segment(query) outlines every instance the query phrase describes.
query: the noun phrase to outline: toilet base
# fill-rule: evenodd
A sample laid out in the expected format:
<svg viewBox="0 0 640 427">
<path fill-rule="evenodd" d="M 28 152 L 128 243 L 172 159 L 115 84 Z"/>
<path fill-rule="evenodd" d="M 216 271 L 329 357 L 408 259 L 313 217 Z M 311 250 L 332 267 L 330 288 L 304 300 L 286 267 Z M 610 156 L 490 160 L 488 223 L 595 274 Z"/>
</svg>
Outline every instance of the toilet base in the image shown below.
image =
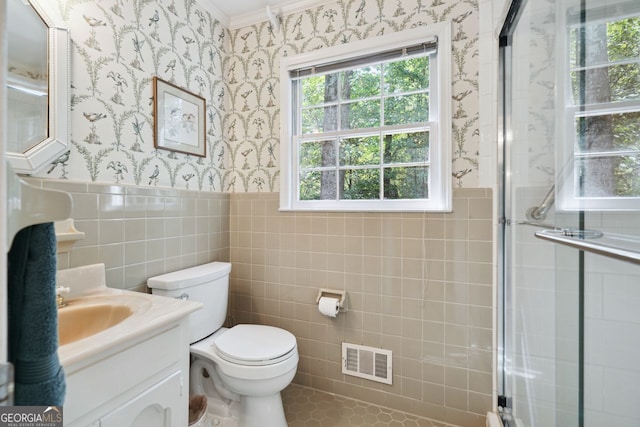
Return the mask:
<svg viewBox="0 0 640 427">
<path fill-rule="evenodd" d="M 231 391 L 220 376 L 220 372 L 211 361 L 196 357 L 192 361 L 190 372 L 190 393 L 207 396 L 207 414 L 206 421 L 196 427 L 287 427 L 280 390 L 290 383 L 295 373 L 295 368 L 286 375 L 272 379 L 269 383 L 259 382 L 263 387 L 266 383 L 270 386 L 264 388 L 278 391 L 254 396 L 248 396 L 240 393 L 243 389 Z M 227 383 L 231 382 L 236 386 L 247 386 L 246 382 L 226 377 Z M 253 391 L 257 391 L 254 383 Z"/>
<path fill-rule="evenodd" d="M 242 396 L 240 400 L 240 406 L 239 427 L 287 427 L 287 423 L 284 412 L 281 396 L 279 392 L 272 395 L 256 397 Z"/>
<path fill-rule="evenodd" d="M 208 397 L 208 404 L 207 413 L 203 425 L 197 427 L 239 427 L 240 424 L 238 419 L 239 413 L 239 402 L 234 401 L 232 402 L 225 402 L 218 398 Z"/>
<path fill-rule="evenodd" d="M 191 426 L 194 427 L 287 427 L 287 423 L 284 412 L 280 392 L 275 395 L 258 397 L 247 397 L 243 396 L 239 402 L 233 402 L 230 408 L 222 408 L 225 404 L 218 399 L 212 398 L 208 398 L 208 408 L 206 416 L 201 422 Z M 231 409 L 231 413 L 226 416 L 221 414 L 227 412 Z"/>
</svg>

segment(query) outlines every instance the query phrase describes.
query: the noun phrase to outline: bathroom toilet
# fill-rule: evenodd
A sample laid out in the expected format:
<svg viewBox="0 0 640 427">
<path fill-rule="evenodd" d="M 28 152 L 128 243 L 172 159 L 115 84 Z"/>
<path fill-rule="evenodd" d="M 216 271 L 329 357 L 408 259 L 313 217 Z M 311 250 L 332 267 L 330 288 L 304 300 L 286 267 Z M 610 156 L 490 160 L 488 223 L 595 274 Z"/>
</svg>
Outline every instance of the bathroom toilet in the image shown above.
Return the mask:
<svg viewBox="0 0 640 427">
<path fill-rule="evenodd" d="M 201 302 L 204 308 L 191 314 L 189 321 L 191 347 L 190 393 L 207 396 L 209 425 L 237 427 L 287 427 L 280 393 L 292 380 L 296 372 L 298 361 L 296 338 L 288 331 L 270 326 L 241 324 L 230 328 L 222 328 L 227 316 L 230 263 L 214 262 L 170 273 L 148 279 L 147 284 L 153 294 Z"/>
</svg>

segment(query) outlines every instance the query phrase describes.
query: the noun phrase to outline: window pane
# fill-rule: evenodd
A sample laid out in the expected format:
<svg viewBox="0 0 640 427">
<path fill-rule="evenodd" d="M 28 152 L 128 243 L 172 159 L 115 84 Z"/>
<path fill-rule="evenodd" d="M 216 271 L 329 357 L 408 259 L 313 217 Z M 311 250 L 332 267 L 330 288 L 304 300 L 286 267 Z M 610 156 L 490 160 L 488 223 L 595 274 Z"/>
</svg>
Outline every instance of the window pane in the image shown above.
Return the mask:
<svg viewBox="0 0 640 427">
<path fill-rule="evenodd" d="M 607 40 L 609 61 L 613 62 L 640 57 L 640 17 L 635 17 L 607 23 Z"/>
<path fill-rule="evenodd" d="M 336 166 L 336 155 L 335 140 L 326 140 L 324 141 L 315 141 L 305 142 L 300 145 L 299 158 L 300 169 L 309 168 L 314 168 L 326 166 Z"/>
<path fill-rule="evenodd" d="M 340 144 L 340 165 L 343 166 L 372 165 L 378 165 L 380 162 L 380 137 L 377 135 L 373 136 L 348 138 L 341 139 Z"/>
<path fill-rule="evenodd" d="M 585 66 L 601 64 L 608 62 L 616 62 L 640 57 L 640 18 L 634 17 L 606 23 L 591 24 L 585 26 L 585 33 L 586 49 L 584 53 Z M 571 68 L 578 67 L 582 59 L 579 54 L 580 50 L 580 28 L 573 28 L 570 33 Z M 593 43 L 594 40 L 600 40 L 600 43 Z"/>
<path fill-rule="evenodd" d="M 308 77 L 301 80 L 302 94 L 302 103 L 304 107 L 317 105 L 329 102 L 337 101 L 338 85 L 338 73 L 333 74 Z"/>
<path fill-rule="evenodd" d="M 384 168 L 384 199 L 424 199 L 428 198 L 428 183 L 429 167 L 408 167 Z"/>
<path fill-rule="evenodd" d="M 384 135 L 383 152 L 384 164 L 396 163 L 406 163 L 425 162 L 429 160 L 429 131 L 424 132 L 402 133 L 396 134 Z"/>
<path fill-rule="evenodd" d="M 429 116 L 428 103 L 428 94 L 423 93 L 404 96 L 392 97 L 385 99 L 385 125 L 392 125 L 418 123 L 427 121 Z"/>
<path fill-rule="evenodd" d="M 576 183 L 576 197 L 640 197 L 640 155 L 635 156 L 603 157 L 583 158 L 577 159 L 576 163 L 577 171 L 576 175 L 581 182 Z"/>
<path fill-rule="evenodd" d="M 380 173 L 380 169 L 357 169 L 355 170 L 344 170 L 340 172 L 341 178 L 341 199 L 346 200 L 379 200 Z"/>
<path fill-rule="evenodd" d="M 614 102 L 640 99 L 640 64 L 625 64 L 606 67 L 595 68 L 584 71 L 576 71 L 571 73 L 573 100 L 574 105 L 610 102 Z M 581 79 L 584 79 L 585 88 L 584 99 L 581 99 L 580 89 L 581 87 Z"/>
<path fill-rule="evenodd" d="M 341 75 L 341 92 L 343 100 L 351 100 L 379 96 L 381 80 L 380 75 L 380 65 L 366 67 L 342 72 Z"/>
<path fill-rule="evenodd" d="M 363 129 L 380 126 L 380 100 L 371 100 L 369 101 L 363 101 L 352 103 L 342 105 L 341 110 L 343 115 L 341 116 L 342 129 Z"/>
<path fill-rule="evenodd" d="M 625 113 L 582 117 L 577 117 L 575 121 L 576 141 L 576 153 L 619 151 L 624 150 L 640 150 L 640 112 Z"/>
<path fill-rule="evenodd" d="M 428 89 L 429 87 L 429 57 L 425 56 L 417 58 L 389 63 L 384 65 L 384 86 L 385 94 L 400 93 Z"/>
<path fill-rule="evenodd" d="M 337 188 L 336 183 L 336 177 L 337 175 L 335 170 L 329 171 L 305 171 L 300 173 L 300 200 L 336 200 L 336 192 Z"/>
<path fill-rule="evenodd" d="M 326 107 L 311 108 L 302 110 L 302 134 L 311 134 L 337 130 L 337 113 L 338 109 L 337 106 L 330 106 Z"/>
</svg>

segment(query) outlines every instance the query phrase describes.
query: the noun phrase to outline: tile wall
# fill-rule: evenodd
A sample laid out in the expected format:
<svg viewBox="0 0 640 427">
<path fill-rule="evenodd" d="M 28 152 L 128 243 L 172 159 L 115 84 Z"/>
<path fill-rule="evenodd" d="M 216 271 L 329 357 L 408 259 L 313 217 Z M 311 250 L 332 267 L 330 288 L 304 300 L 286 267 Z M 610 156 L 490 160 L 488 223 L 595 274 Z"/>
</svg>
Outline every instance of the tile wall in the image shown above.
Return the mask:
<svg viewBox="0 0 640 427">
<path fill-rule="evenodd" d="M 282 327 L 294 333 L 298 340 L 300 362 L 295 383 L 464 427 L 484 426 L 484 416 L 492 407 L 492 233 L 492 192 L 486 189 L 454 189 L 454 211 L 450 214 L 416 213 L 325 213 L 279 212 L 279 193 L 236 193 L 231 195 L 231 214 L 232 314 L 237 323 L 259 323 Z M 341 374 L 341 341 L 391 349 L 394 353 L 394 383 L 390 386 Z M 349 297 L 349 311 L 333 319 L 320 315 L 314 302 L 320 287 L 347 290 Z"/>
<path fill-rule="evenodd" d="M 146 278 L 164 273 L 212 261 L 229 259 L 229 194 L 182 190 L 145 188 L 126 185 L 95 184 L 57 180 L 42 180 L 31 178 L 27 181 L 34 185 L 66 191 L 71 194 L 73 201 L 72 217 L 78 230 L 85 233 L 85 238 L 77 242 L 70 253 L 58 255 L 58 269 L 105 262 L 108 286 L 112 287 L 146 292 Z"/>
<path fill-rule="evenodd" d="M 585 257 L 585 376 L 584 380 L 585 394 L 585 427 L 605 426 L 618 427 L 640 425 L 640 409 L 638 405 L 638 385 L 640 381 L 640 368 L 637 363 L 640 358 L 640 313 L 638 309 L 640 302 L 640 272 L 637 264 L 628 263 L 587 253 Z M 614 232 L 623 228 L 626 236 L 639 236 L 638 214 L 633 215 L 620 212 L 603 214 L 601 221 L 591 217 L 588 226 L 599 224 L 599 229 L 605 232 Z M 573 305 L 578 306 L 574 299 Z"/>
<path fill-rule="evenodd" d="M 215 260 L 229 260 L 233 263 L 231 309 L 235 321 L 276 325 L 292 331 L 297 337 L 301 359 L 296 380 L 298 384 L 452 424 L 471 427 L 484 425 L 484 414 L 491 409 L 492 377 L 492 194 L 488 189 L 454 189 L 454 210 L 451 214 L 393 213 L 322 213 L 278 212 L 279 193 L 238 193 L 228 194 L 166 189 L 150 189 L 124 185 L 107 185 L 28 178 L 30 184 L 67 191 L 72 195 L 75 227 L 87 234 L 69 254 L 60 254 L 58 268 L 105 262 L 110 287 L 144 291 L 147 277 Z M 394 353 L 394 383 L 390 386 L 341 374 L 341 341 L 391 349 Z M 343 289 L 349 293 L 349 311 L 332 320 L 319 314 L 314 300 L 320 287 Z"/>
</svg>

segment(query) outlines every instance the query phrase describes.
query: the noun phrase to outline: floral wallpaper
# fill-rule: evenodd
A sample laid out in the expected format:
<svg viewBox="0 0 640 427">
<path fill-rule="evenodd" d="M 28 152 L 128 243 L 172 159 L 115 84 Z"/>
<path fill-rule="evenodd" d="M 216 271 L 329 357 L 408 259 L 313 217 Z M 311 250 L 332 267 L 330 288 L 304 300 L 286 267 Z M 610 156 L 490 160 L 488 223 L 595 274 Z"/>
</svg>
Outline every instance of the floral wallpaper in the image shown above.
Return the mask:
<svg viewBox="0 0 640 427">
<path fill-rule="evenodd" d="M 279 62 L 281 57 L 442 21 L 451 21 L 453 33 L 453 120 L 452 127 L 453 181 L 455 186 L 474 187 L 478 185 L 479 127 L 478 95 L 479 45 L 478 0 L 341 0 L 282 17 L 279 29 L 266 22 L 230 31 L 194 0 L 58 0 L 61 13 L 67 23 L 72 41 L 71 64 L 71 149 L 38 173 L 40 177 L 230 192 L 279 192 L 280 114 Z M 204 97 L 207 103 L 207 157 L 203 158 L 153 148 L 152 78 L 156 75 Z"/>
<path fill-rule="evenodd" d="M 519 88 L 516 96 L 520 96 L 513 108 L 515 138 L 520 142 L 519 148 L 523 164 L 514 166 L 519 170 L 515 181 L 527 186 L 536 185 L 547 188 L 554 183 L 555 177 L 557 118 L 560 108 L 557 104 L 557 94 L 556 75 L 559 63 L 555 53 L 557 41 L 556 0 L 541 0 L 535 7 L 527 11 L 523 24 L 519 26 L 519 34 L 515 41 L 514 51 L 519 53 L 514 63 L 514 86 Z"/>
<path fill-rule="evenodd" d="M 69 29 L 71 40 L 71 109 L 70 150 L 41 171 L 37 176 L 95 182 L 108 182 L 152 186 L 221 191 L 223 187 L 227 147 L 223 143 L 222 119 L 224 100 L 223 67 L 225 55 L 226 31 L 219 22 L 192 0 L 163 1 L 149 0 L 59 0 L 59 10 Z M 153 80 L 154 75 L 206 98 L 206 158 L 154 149 Z"/>
<path fill-rule="evenodd" d="M 478 95 L 479 46 L 478 41 L 478 0 L 340 0 L 335 3 L 323 5 L 281 18 L 281 26 L 276 30 L 268 21 L 230 32 L 230 47 L 224 70 L 225 85 L 229 98 L 223 122 L 225 136 L 230 143 L 231 162 L 234 168 L 225 182 L 225 191 L 240 192 L 279 192 L 280 112 L 279 60 L 282 56 L 293 55 L 335 45 L 444 21 L 451 21 L 453 37 L 453 96 L 452 103 L 453 125 L 453 178 L 455 186 L 473 187 L 478 185 L 479 126 Z"/>
</svg>

